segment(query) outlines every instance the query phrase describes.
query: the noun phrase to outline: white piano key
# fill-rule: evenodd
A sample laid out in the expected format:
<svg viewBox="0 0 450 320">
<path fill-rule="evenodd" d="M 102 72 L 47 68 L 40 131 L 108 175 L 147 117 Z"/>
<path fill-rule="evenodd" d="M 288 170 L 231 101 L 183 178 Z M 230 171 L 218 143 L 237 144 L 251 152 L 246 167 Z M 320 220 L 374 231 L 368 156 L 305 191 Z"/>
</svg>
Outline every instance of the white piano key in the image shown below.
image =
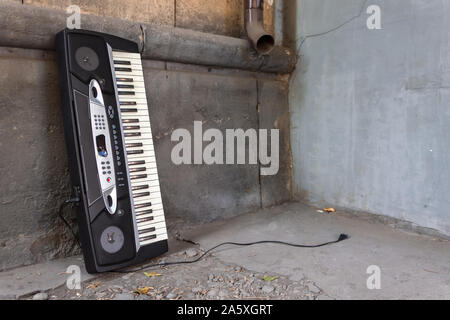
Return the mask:
<svg viewBox="0 0 450 320">
<path fill-rule="evenodd" d="M 130 82 L 117 80 L 117 84 L 120 85 L 132 85 L 135 87 L 133 88 L 145 89 L 145 83 L 142 81 L 136 81 Z M 119 87 L 118 89 L 120 89 Z"/>
<path fill-rule="evenodd" d="M 132 59 L 133 58 L 141 60 L 141 55 L 138 53 L 134 53 L 119 51 L 112 51 L 113 59 L 124 58 L 128 58 Z"/>
<path fill-rule="evenodd" d="M 151 193 L 159 193 L 160 195 L 160 189 L 159 184 L 152 186 L 148 185 L 150 184 L 143 183 L 139 183 L 139 184 L 132 185 L 132 187 L 137 187 L 148 186 L 147 188 L 143 189 L 140 190 L 145 191 L 149 191 Z"/>
<path fill-rule="evenodd" d="M 138 222 L 138 231 L 140 231 L 140 233 L 143 233 L 142 230 L 150 228 L 155 227 L 156 224 L 160 224 L 163 223 L 165 224 L 158 229 L 160 229 L 166 227 L 165 220 L 164 216 L 160 215 L 161 216 L 153 217 L 153 220 Z M 156 229 L 155 232 L 157 232 Z"/>
<path fill-rule="evenodd" d="M 140 237 L 145 236 L 146 232 L 141 232 L 144 230 L 148 228 L 155 228 L 155 231 L 150 231 L 147 233 L 152 233 L 159 232 L 156 230 L 161 229 L 166 227 L 165 221 L 159 221 L 157 222 L 156 222 L 148 224 L 143 224 L 139 226 L 138 225 L 139 234 L 140 232 Z"/>
<path fill-rule="evenodd" d="M 137 79 L 143 79 L 141 80 L 142 82 L 144 78 L 142 70 L 132 70 L 131 72 L 127 71 L 117 71 L 116 69 L 115 74 L 116 78 L 125 77 L 134 77 Z"/>
<path fill-rule="evenodd" d="M 119 76 L 120 75 L 116 75 L 116 81 L 117 83 L 126 84 L 141 84 L 145 86 L 144 76 L 131 75 L 131 74 L 127 76 L 123 75 Z"/>
<path fill-rule="evenodd" d="M 144 214 L 137 212 L 136 215 L 138 219 L 143 218 L 149 217 L 150 216 L 154 217 L 159 216 L 164 216 L 164 214 L 163 210 L 159 209 L 157 210 L 153 210 L 153 212 L 151 213 L 146 213 Z"/>
<path fill-rule="evenodd" d="M 152 198 L 148 197 L 150 196 L 145 196 L 147 197 L 134 198 L 134 204 L 136 208 L 140 210 L 140 209 L 144 210 L 145 209 L 152 209 L 156 206 L 163 203 L 160 198 L 160 197 L 155 196 Z M 139 205 L 144 205 L 149 203 L 151 203 L 151 205 L 140 208 L 139 209 Z"/>
<path fill-rule="evenodd" d="M 141 65 L 139 60 L 137 59 L 128 59 L 130 58 L 125 59 L 121 58 L 116 58 L 118 59 L 114 59 L 114 67 L 128 67 L 132 66 L 141 67 L 142 69 L 142 65 Z"/>
<path fill-rule="evenodd" d="M 130 176 L 131 180 L 135 180 L 136 181 L 140 180 L 145 179 L 149 181 L 153 181 L 158 180 L 158 175 L 156 174 L 148 174 L 142 173 L 138 172 L 140 173 L 131 173 Z M 144 175 L 146 175 L 146 177 L 140 177 Z"/>
<path fill-rule="evenodd" d="M 133 186 L 138 185 L 147 184 L 151 187 L 159 187 L 159 179 L 151 179 L 148 177 L 140 179 L 135 179 L 131 180 L 131 185 Z"/>
<path fill-rule="evenodd" d="M 142 65 L 140 65 L 136 63 L 129 65 L 114 65 L 115 70 L 114 71 L 115 74 L 124 73 L 142 72 Z M 129 70 L 131 69 L 132 71 Z"/>
<path fill-rule="evenodd" d="M 120 108 L 136 109 L 139 110 L 148 111 L 148 107 L 147 104 L 140 103 L 134 104 L 129 104 L 130 102 L 134 102 L 136 101 L 128 100 L 121 100 L 121 103 Z M 121 112 L 121 114 L 126 114 L 126 112 Z M 130 113 L 132 112 L 127 112 Z M 148 118 L 148 113 L 147 116 Z"/>
<path fill-rule="evenodd" d="M 150 139 L 152 135 L 150 134 L 145 133 L 141 133 L 141 135 L 139 136 L 133 136 L 125 137 L 125 143 L 127 143 L 138 142 L 139 140 L 146 139 Z"/>
<path fill-rule="evenodd" d="M 140 139 L 142 140 L 131 142 L 128 143 L 141 143 L 145 146 L 147 145 L 152 147 L 154 146 L 153 143 L 153 139 Z"/>
<path fill-rule="evenodd" d="M 138 104 L 139 104 L 147 105 L 147 98 L 145 94 L 141 92 L 139 97 L 135 96 L 119 95 L 118 96 L 120 102 L 134 102 Z"/>
<path fill-rule="evenodd" d="M 146 221 L 142 222 L 138 222 L 138 231 L 140 226 L 142 228 L 146 227 L 150 227 L 154 225 L 152 224 L 163 222 L 165 222 L 165 219 L 163 215 L 160 215 L 155 217 L 153 216 L 152 215 L 153 220 Z"/>
<path fill-rule="evenodd" d="M 126 129 L 123 130 L 126 132 L 129 130 L 139 130 L 139 129 L 133 129 L 133 127 L 138 126 L 140 127 L 140 130 L 145 131 L 146 133 L 151 132 L 150 123 L 148 122 L 142 122 L 138 121 L 140 122 L 123 122 L 123 127 L 130 127 Z"/>
<path fill-rule="evenodd" d="M 168 238 L 167 233 L 160 235 L 158 235 L 155 239 L 143 241 L 140 241 L 140 245 L 143 246 L 151 244 L 157 242 L 165 240 L 169 239 Z"/>
<path fill-rule="evenodd" d="M 166 225 L 165 224 L 153 231 L 147 231 L 144 229 L 142 229 L 138 231 L 139 235 L 139 240 L 141 241 L 152 240 L 156 238 L 158 238 L 158 236 L 162 236 L 167 234 L 166 227 Z M 152 227 L 146 227 L 149 228 L 154 228 Z"/>
<path fill-rule="evenodd" d="M 151 194 L 148 196 L 138 198 L 134 198 L 134 203 L 135 205 L 142 204 L 149 202 L 151 202 L 153 207 L 158 204 L 162 204 L 162 200 L 160 194 Z"/>
<path fill-rule="evenodd" d="M 144 93 L 145 95 L 145 88 L 143 87 L 121 87 L 119 85 L 117 90 L 120 92 L 129 92 Z M 125 97 L 124 95 L 120 95 L 119 93 L 119 101 L 121 97 Z M 127 85 L 133 86 L 133 84 L 129 84 Z"/>
<path fill-rule="evenodd" d="M 119 101 L 131 100 L 135 101 L 139 100 L 146 101 L 147 98 L 145 92 L 137 92 L 131 89 L 118 89 L 119 93 L 118 92 Z M 126 95 L 121 94 L 121 92 L 125 92 L 123 91 L 135 93 L 134 94 Z"/>
<path fill-rule="evenodd" d="M 150 123 L 149 117 L 142 115 L 136 114 L 129 112 L 131 113 L 121 113 L 121 116 L 122 120 L 139 120 L 139 122 L 146 123 Z M 123 122 L 124 126 L 126 123 L 127 122 Z"/>
<path fill-rule="evenodd" d="M 120 107 L 121 111 L 121 116 L 125 114 L 128 116 L 133 116 L 131 115 L 140 116 L 147 116 L 148 118 L 148 110 L 146 109 L 138 109 L 134 106 L 122 106 Z M 136 109 L 138 110 L 135 110 Z"/>
<path fill-rule="evenodd" d="M 133 155 L 133 152 L 138 151 L 138 152 L 143 151 L 144 153 L 147 152 L 153 152 L 154 154 L 154 149 L 153 145 L 141 145 L 143 146 L 130 147 L 126 147 L 127 154 L 129 152 L 131 152 L 130 155 L 138 156 L 143 154 L 141 153 L 134 153 Z"/>
<path fill-rule="evenodd" d="M 142 177 L 142 179 L 140 175 L 139 175 L 135 177 L 137 178 L 133 178 L 131 181 L 143 183 L 141 182 L 145 182 L 144 181 L 149 183 L 154 182 L 154 184 L 158 184 L 159 186 L 159 179 L 154 178 L 152 175 L 152 177 L 146 176 L 148 177 Z M 132 174 L 131 176 L 133 176 Z"/>
<path fill-rule="evenodd" d="M 140 154 L 128 154 L 127 157 L 131 162 L 131 160 L 135 161 L 138 159 L 146 160 L 147 161 L 151 163 L 155 163 L 156 161 L 155 156 L 155 152 L 153 151 L 145 151 L 144 149 L 144 153 Z"/>
</svg>

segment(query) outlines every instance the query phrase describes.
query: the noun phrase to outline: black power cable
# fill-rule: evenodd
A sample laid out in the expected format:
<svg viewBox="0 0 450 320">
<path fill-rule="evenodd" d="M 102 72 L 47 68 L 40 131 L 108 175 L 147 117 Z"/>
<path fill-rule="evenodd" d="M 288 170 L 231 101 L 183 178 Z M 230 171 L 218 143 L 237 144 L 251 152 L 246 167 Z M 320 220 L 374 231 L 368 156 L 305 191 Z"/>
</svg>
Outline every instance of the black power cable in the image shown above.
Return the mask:
<svg viewBox="0 0 450 320">
<path fill-rule="evenodd" d="M 228 242 L 221 243 L 211 248 L 206 251 L 198 258 L 194 260 L 186 261 L 180 261 L 168 262 L 146 265 L 136 269 L 128 270 L 115 270 L 109 272 L 122 273 L 131 273 L 141 271 L 149 268 L 158 267 L 162 267 L 172 265 L 186 264 L 190 264 L 195 263 L 199 261 L 212 251 L 220 247 L 225 245 L 244 246 L 249 246 L 261 244 L 278 244 L 283 245 L 300 248 L 315 248 L 322 247 L 327 245 L 334 244 L 350 238 L 347 234 L 340 234 L 337 240 L 323 243 L 315 245 L 311 245 L 295 244 L 281 241 L 271 240 L 266 240 L 246 243 Z"/>
<path fill-rule="evenodd" d="M 350 238 L 347 234 L 340 234 L 337 240 L 327 242 L 315 245 L 311 245 L 297 244 L 286 242 L 274 240 L 265 240 L 253 242 L 246 243 L 230 242 L 224 242 L 217 245 L 207 250 L 198 258 L 193 260 L 187 261 L 179 261 L 159 263 L 155 264 L 151 264 L 140 267 L 136 269 L 128 270 L 115 270 L 109 272 L 122 273 L 132 273 L 155 267 L 162 267 L 171 265 L 190 264 L 195 263 L 201 260 L 208 254 L 212 251 L 220 247 L 225 245 L 242 246 L 251 246 L 261 244 L 276 244 L 283 245 L 300 248 L 316 248 L 337 243 L 345 240 Z M 64 201 L 61 205 L 58 214 L 61 219 L 70 230 L 74 238 L 77 242 L 81 249 L 81 244 L 73 229 L 66 219 L 64 218 L 63 213 L 64 208 L 70 204 L 77 203 L 81 200 L 77 197 Z"/>
</svg>

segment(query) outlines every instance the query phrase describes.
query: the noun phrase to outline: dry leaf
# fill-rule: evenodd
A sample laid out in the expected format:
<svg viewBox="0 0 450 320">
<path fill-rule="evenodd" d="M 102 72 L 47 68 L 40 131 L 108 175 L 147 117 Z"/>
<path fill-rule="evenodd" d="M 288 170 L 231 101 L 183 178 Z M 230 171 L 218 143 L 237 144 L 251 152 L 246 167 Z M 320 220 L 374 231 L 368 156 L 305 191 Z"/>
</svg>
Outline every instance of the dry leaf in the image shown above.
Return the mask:
<svg viewBox="0 0 450 320">
<path fill-rule="evenodd" d="M 154 277 L 161 276 L 163 275 L 156 272 L 144 272 L 144 275 L 147 277 Z"/>
<path fill-rule="evenodd" d="M 324 211 L 329 213 L 336 212 L 336 210 L 335 209 L 330 207 L 331 208 L 325 208 L 323 209 Z"/>
<path fill-rule="evenodd" d="M 147 294 L 150 289 L 150 287 L 141 287 L 143 288 L 138 288 L 133 292 L 141 295 L 143 295 Z"/>
<path fill-rule="evenodd" d="M 276 278 L 277 280 L 277 277 L 271 276 L 265 276 L 261 278 L 263 279 L 261 280 L 267 281 L 265 282 L 270 282 L 275 280 Z"/>
<path fill-rule="evenodd" d="M 87 289 L 93 289 L 98 287 L 101 283 L 102 282 L 97 282 L 99 281 L 95 282 L 94 282 L 90 284 L 85 288 Z"/>
</svg>

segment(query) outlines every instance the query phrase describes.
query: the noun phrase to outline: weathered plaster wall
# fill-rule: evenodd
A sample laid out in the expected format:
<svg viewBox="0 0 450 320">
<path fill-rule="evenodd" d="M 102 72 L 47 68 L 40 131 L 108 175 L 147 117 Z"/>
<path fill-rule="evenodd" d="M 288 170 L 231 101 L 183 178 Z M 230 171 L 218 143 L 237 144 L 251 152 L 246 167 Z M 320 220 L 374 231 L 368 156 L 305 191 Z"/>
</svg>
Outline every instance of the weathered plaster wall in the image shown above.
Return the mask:
<svg viewBox="0 0 450 320">
<path fill-rule="evenodd" d="M 243 0 L 125 0 L 22 0 L 11 0 L 33 5 L 65 10 L 70 5 L 78 5 L 83 13 L 88 14 L 113 17 L 147 23 L 161 25 L 172 26 L 234 37 L 245 37 L 243 17 Z M 265 11 L 264 22 L 267 29 L 273 32 L 274 18 L 274 11 L 273 4 L 266 2 L 264 6 Z"/>
<path fill-rule="evenodd" d="M 300 59 L 290 85 L 291 136 L 293 156 L 293 182 L 296 197 L 314 203 L 385 215 L 450 234 L 449 196 L 450 192 L 450 135 L 450 1 L 386 0 L 299 0 L 291 9 L 297 14 L 289 26 L 293 32 L 288 40 L 299 50 Z M 368 30 L 366 8 L 374 3 L 381 7 L 382 30 Z"/>
</svg>

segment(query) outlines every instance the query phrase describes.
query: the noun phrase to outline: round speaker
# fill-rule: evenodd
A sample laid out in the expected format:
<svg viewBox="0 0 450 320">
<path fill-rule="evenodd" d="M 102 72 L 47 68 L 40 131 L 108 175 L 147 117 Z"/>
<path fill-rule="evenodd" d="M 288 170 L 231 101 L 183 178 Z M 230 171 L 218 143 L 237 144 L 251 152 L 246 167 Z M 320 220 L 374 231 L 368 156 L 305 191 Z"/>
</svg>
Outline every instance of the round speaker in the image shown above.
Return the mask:
<svg viewBox="0 0 450 320">
<path fill-rule="evenodd" d="M 100 238 L 102 249 L 111 254 L 118 252 L 123 246 L 124 244 L 124 237 L 123 233 L 119 228 L 114 226 L 110 226 L 103 231 Z"/>
<path fill-rule="evenodd" d="M 76 50 L 75 55 L 75 59 L 78 65 L 84 70 L 89 71 L 93 71 L 97 69 L 99 65 L 99 58 L 96 52 L 92 49 L 88 47 L 81 47 Z"/>
</svg>

